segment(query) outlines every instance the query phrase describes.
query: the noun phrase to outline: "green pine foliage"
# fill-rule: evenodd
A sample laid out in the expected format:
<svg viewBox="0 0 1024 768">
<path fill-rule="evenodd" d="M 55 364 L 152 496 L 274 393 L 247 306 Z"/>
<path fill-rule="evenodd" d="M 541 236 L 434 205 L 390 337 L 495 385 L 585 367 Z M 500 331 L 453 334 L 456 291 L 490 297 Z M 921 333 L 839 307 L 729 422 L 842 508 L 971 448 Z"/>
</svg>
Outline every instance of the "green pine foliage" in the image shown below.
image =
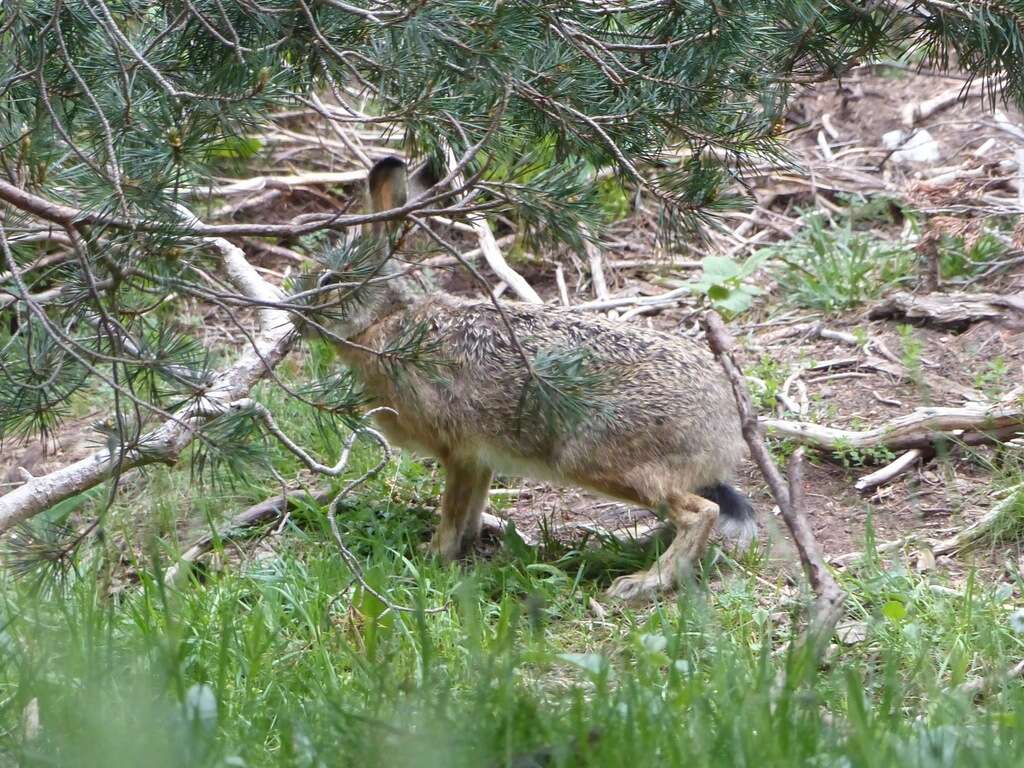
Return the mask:
<svg viewBox="0 0 1024 768">
<path fill-rule="evenodd" d="M 158 3 L 145 0 L 17 0 L 0 8 L 0 176 L 6 184 L 78 211 L 73 257 L 58 268 L 30 268 L 49 246 L 25 240 L 52 226 L 6 192 L 2 225 L 2 291 L 21 300 L 3 304 L 0 367 L 9 387 L 32 392 L 0 398 L 0 439 L 53 430 L 74 394 L 86 385 L 116 392 L 117 422 L 136 422 L 198 394 L 209 370 L 177 320 L 186 301 L 228 301 L 199 277 L 210 258 L 190 240 L 178 204 L 194 202 L 190 191 L 242 167 L 260 153 L 259 135 L 274 110 L 309 109 L 316 92 L 360 103 L 373 124 L 401 128 L 408 153 L 442 161 L 449 146 L 459 158 L 473 147 L 465 172 L 478 189 L 475 205 L 516 218 L 528 239 L 553 238 L 581 248 L 583 231 L 595 231 L 603 219 L 593 173 L 609 169 L 621 183 L 657 201 L 665 236 L 692 235 L 695 223 L 736 202 L 729 181 L 747 159 L 777 152 L 775 135 L 794 84 L 841 75 L 853 63 L 877 54 L 917 49 L 934 65 L 946 67 L 952 56 L 975 76 L 1006 72 L 1002 94 L 1019 103 L 1024 99 L 1024 49 L 1020 3 L 832 3 L 811 1 L 590 3 L 453 1 L 419 4 L 312 2 L 303 1 Z M 317 232 L 343 225 L 328 217 L 305 226 L 297 247 L 315 256 Z M 46 303 L 25 301 L 24 292 L 48 295 Z M 15 263 L 25 270 L 18 280 L 9 274 Z"/>
</svg>

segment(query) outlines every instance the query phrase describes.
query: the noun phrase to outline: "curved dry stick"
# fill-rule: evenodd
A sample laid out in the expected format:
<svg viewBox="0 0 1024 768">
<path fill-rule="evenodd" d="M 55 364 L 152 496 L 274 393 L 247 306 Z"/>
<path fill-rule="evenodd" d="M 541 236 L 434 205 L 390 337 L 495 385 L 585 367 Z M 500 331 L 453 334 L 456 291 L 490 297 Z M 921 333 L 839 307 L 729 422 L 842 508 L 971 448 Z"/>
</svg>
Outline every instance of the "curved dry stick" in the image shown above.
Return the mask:
<svg viewBox="0 0 1024 768">
<path fill-rule="evenodd" d="M 742 433 L 749 447 L 752 457 L 764 476 L 797 548 L 805 572 L 816 597 L 807 637 L 816 653 L 823 649 L 843 611 L 844 594 L 828 569 L 813 533 L 803 511 L 802 450 L 798 449 L 789 463 L 789 483 L 783 477 L 766 447 L 754 409 L 741 372 L 732 355 L 733 341 L 719 315 L 713 311 L 708 311 L 703 318 L 709 345 L 725 372 L 732 386 L 740 416 Z"/>
<path fill-rule="evenodd" d="M 237 537 L 246 530 L 277 519 L 293 506 L 295 500 L 308 499 L 319 506 L 330 500 L 332 494 L 327 491 L 321 491 L 311 494 L 303 490 L 297 490 L 275 496 L 258 503 L 231 518 L 228 524 L 216 533 L 210 532 L 193 543 L 180 557 L 177 562 L 165 571 L 164 578 L 166 583 L 174 583 L 187 567 L 214 548 L 215 542 L 228 540 Z"/>
</svg>

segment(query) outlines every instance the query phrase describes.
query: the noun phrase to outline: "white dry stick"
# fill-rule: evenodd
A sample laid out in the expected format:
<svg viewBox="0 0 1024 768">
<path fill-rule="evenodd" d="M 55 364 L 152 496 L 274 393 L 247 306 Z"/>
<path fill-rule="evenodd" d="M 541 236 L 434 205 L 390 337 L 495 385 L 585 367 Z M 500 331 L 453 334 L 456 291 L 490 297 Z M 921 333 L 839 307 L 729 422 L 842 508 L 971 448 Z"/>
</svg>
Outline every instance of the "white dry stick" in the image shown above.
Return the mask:
<svg viewBox="0 0 1024 768">
<path fill-rule="evenodd" d="M 786 437 L 824 450 L 857 449 L 885 446 L 892 449 L 928 447 L 937 439 L 969 440 L 974 435 L 1004 437 L 1024 431 L 1024 410 L 1019 403 L 1008 402 L 993 404 L 969 404 L 962 407 L 935 407 L 919 408 L 909 414 L 892 419 L 873 429 L 867 430 L 846 430 L 811 423 L 768 418 L 761 420 L 761 425 L 772 435 Z"/>
<path fill-rule="evenodd" d="M 834 141 L 838 141 L 840 138 L 840 134 L 832 122 L 830 113 L 824 113 L 821 117 L 821 122 L 823 127 L 829 136 Z"/>
<path fill-rule="evenodd" d="M 784 404 L 793 412 L 802 417 L 806 416 L 809 410 L 809 399 L 806 384 L 802 381 L 800 377 L 804 370 L 798 367 L 787 378 L 783 386 L 781 394 Z M 799 402 L 793 401 L 789 390 L 795 385 L 799 393 Z"/>
<path fill-rule="evenodd" d="M 858 492 L 865 492 L 876 488 L 888 482 L 908 470 L 924 457 L 925 449 L 912 448 L 887 465 L 857 480 L 854 487 Z"/>
<path fill-rule="evenodd" d="M 109 479 L 116 469 L 123 472 L 134 467 L 157 463 L 174 463 L 211 413 L 222 409 L 230 403 L 248 395 L 249 390 L 284 358 L 297 338 L 287 311 L 264 307 L 259 310 L 259 330 L 254 338 L 254 345 L 248 347 L 234 364 L 216 374 L 201 400 L 160 425 L 139 440 L 142 449 L 131 450 L 122 456 L 105 449 L 46 475 L 35 477 L 0 498 L 0 533 L 66 499 Z M 239 292 L 256 301 L 276 302 L 281 299 L 278 290 L 263 279 L 246 259 L 242 250 L 223 238 L 206 238 L 201 241 L 219 251 L 222 270 Z M 196 222 L 195 217 L 185 209 L 180 209 L 190 225 Z"/>
<path fill-rule="evenodd" d="M 561 304 L 564 307 L 568 307 L 570 303 L 563 267 L 560 264 L 556 266 L 555 276 Z"/>
<path fill-rule="evenodd" d="M 835 156 L 831 148 L 828 143 L 824 130 L 819 130 L 817 136 L 817 144 L 823 156 L 824 160 L 830 163 L 835 161 Z"/>
<path fill-rule="evenodd" d="M 476 233 L 482 254 L 493 272 L 510 287 L 519 298 L 528 303 L 543 304 L 543 300 L 526 280 L 508 264 L 504 257 L 487 220 L 482 214 L 470 214 L 468 218 Z"/>
<path fill-rule="evenodd" d="M 635 306 L 668 308 L 675 305 L 688 296 L 692 294 L 692 288 L 688 286 L 675 289 L 659 295 L 635 297 L 618 297 L 572 305 L 573 310 L 600 311 L 622 307 L 631 307 Z"/>
<path fill-rule="evenodd" d="M 981 144 L 973 153 L 974 157 L 979 158 L 985 157 L 997 143 L 995 138 L 989 138 Z"/>
<path fill-rule="evenodd" d="M 979 92 L 983 92 L 993 85 L 996 78 L 986 77 L 966 87 L 956 86 L 947 90 L 928 100 L 909 103 L 901 111 L 902 120 L 905 126 L 912 127 L 918 122 L 926 119 L 936 113 L 953 105 L 959 101 Z"/>
<path fill-rule="evenodd" d="M 993 113 L 994 125 L 998 129 L 1012 136 L 1021 141 L 1024 141 L 1024 129 L 1013 123 L 1003 110 L 996 109 Z"/>
<path fill-rule="evenodd" d="M 494 273 L 507 284 L 522 301 L 534 304 L 544 304 L 543 300 L 526 280 L 508 264 L 504 257 L 485 216 L 478 213 L 467 214 L 467 219 L 477 237 L 482 255 Z M 448 167 L 454 168 L 459 164 L 451 147 L 446 147 Z M 463 176 L 460 172 L 451 183 L 457 188 L 463 186 Z"/>
<path fill-rule="evenodd" d="M 584 228 L 582 233 L 584 238 L 585 249 L 587 254 L 592 283 L 596 300 L 604 300 L 610 297 L 604 273 L 603 258 L 600 248 L 590 239 L 589 232 Z"/>
</svg>

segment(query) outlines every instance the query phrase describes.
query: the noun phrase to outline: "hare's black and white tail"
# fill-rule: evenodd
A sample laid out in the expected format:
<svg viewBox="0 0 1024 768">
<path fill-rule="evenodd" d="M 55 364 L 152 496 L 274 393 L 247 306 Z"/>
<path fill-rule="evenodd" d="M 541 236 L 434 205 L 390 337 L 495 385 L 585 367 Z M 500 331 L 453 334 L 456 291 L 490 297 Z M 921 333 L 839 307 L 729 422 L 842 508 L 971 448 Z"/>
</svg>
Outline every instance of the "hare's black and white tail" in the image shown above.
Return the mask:
<svg viewBox="0 0 1024 768">
<path fill-rule="evenodd" d="M 717 527 L 722 536 L 742 549 L 747 548 L 756 536 L 756 520 L 754 511 L 750 501 L 747 497 L 729 484 L 722 482 L 712 487 L 699 491 L 699 495 L 717 504 L 719 508 Z"/>
</svg>

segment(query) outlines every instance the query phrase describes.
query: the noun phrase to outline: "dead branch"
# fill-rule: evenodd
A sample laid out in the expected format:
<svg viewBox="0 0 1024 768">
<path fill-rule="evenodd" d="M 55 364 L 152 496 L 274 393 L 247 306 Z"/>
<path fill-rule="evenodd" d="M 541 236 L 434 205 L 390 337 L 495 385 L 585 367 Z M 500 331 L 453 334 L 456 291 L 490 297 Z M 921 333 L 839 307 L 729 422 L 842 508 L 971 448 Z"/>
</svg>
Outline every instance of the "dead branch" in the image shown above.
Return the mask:
<svg viewBox="0 0 1024 768">
<path fill-rule="evenodd" d="M 918 122 L 922 121 L 960 101 L 966 100 L 973 93 L 984 92 L 991 89 L 1000 78 L 986 77 L 974 84 L 970 84 L 966 87 L 958 86 L 951 88 L 928 100 L 907 104 L 902 111 L 902 122 L 908 127 L 912 127 Z M 974 90 L 971 85 L 977 86 L 978 90 Z"/>
<path fill-rule="evenodd" d="M 293 507 L 295 502 L 302 499 L 307 499 L 313 504 L 321 506 L 329 501 L 333 494 L 329 491 L 320 491 L 312 495 L 304 491 L 300 490 L 277 495 L 252 506 L 235 516 L 219 531 L 215 533 L 211 532 L 196 540 L 165 573 L 165 582 L 174 583 L 194 563 L 202 556 L 212 550 L 216 542 L 221 542 L 240 537 L 250 529 L 277 520 Z"/>
<path fill-rule="evenodd" d="M 953 555 L 963 552 L 983 541 L 994 538 L 1014 506 L 1020 503 L 1021 494 L 1024 494 L 1024 482 L 1010 487 L 1004 491 L 1004 497 L 979 519 L 955 535 L 944 540 L 929 540 L 925 541 L 932 556 Z M 921 541 L 918 535 L 911 536 L 878 544 L 874 549 L 877 554 L 895 552 Z M 864 558 L 865 552 L 852 552 L 832 558 L 832 562 L 839 568 Z"/>
<path fill-rule="evenodd" d="M 845 430 L 811 423 L 768 418 L 761 421 L 762 426 L 775 436 L 792 439 L 802 444 L 829 451 L 881 447 L 897 450 L 907 450 L 913 448 L 931 448 L 936 441 L 951 441 L 973 444 L 1004 439 L 1024 431 L 1024 408 L 1017 402 L 991 404 L 971 404 L 958 408 L 929 407 L 915 409 L 912 413 L 892 419 L 873 429 L 867 430 Z"/>
<path fill-rule="evenodd" d="M 898 318 L 952 328 L 965 328 L 975 322 L 990 320 L 1003 322 L 1015 326 L 1024 325 L 1024 295 L 1000 295 L 988 293 L 964 293 L 932 294 L 917 296 L 901 291 L 872 307 L 868 315 L 871 320 Z"/>
<path fill-rule="evenodd" d="M 340 172 L 311 172 L 291 175 L 263 176 L 231 181 L 216 187 L 190 187 L 182 191 L 183 196 L 188 198 L 205 197 L 220 197 L 261 192 L 268 190 L 288 191 L 299 187 L 310 186 L 343 185 L 360 183 L 364 181 L 367 174 L 366 169 Z"/>
<path fill-rule="evenodd" d="M 982 698 L 985 693 L 1002 685 L 1024 677 L 1024 661 L 1020 661 L 1008 669 L 996 675 L 989 677 L 976 677 L 966 681 L 956 689 L 974 699 Z"/>
<path fill-rule="evenodd" d="M 793 455 L 789 467 L 790 480 L 787 484 L 767 449 L 760 430 L 760 426 L 740 370 L 732 355 L 733 342 L 719 315 L 713 311 L 708 311 L 703 318 L 709 345 L 730 380 L 740 415 L 742 431 L 753 458 L 766 480 L 794 541 L 809 582 L 816 596 L 807 637 L 819 651 L 830 636 L 842 613 L 845 596 L 827 568 L 818 545 L 803 510 L 802 451 L 798 449 Z"/>
<path fill-rule="evenodd" d="M 856 490 L 863 493 L 874 489 L 889 482 L 909 470 L 931 452 L 921 448 L 912 448 L 885 466 L 857 480 L 854 486 Z"/>
<path fill-rule="evenodd" d="M 660 294 L 652 296 L 611 298 L 604 300 L 598 300 L 576 304 L 570 307 L 574 310 L 587 311 L 600 311 L 622 307 L 657 307 L 662 308 L 674 306 L 682 301 L 688 296 L 692 294 L 692 289 L 688 286 L 683 288 L 679 288 Z"/>
<path fill-rule="evenodd" d="M 472 213 L 467 218 L 478 240 L 481 253 L 493 272 L 513 290 L 520 300 L 534 304 L 544 304 L 543 300 L 528 282 L 514 269 L 506 261 L 485 216 L 478 213 Z M 447 148 L 447 160 L 450 166 L 455 167 L 456 158 L 452 148 Z M 461 172 L 453 177 L 453 182 L 456 187 L 463 187 L 463 176 Z"/>
</svg>

